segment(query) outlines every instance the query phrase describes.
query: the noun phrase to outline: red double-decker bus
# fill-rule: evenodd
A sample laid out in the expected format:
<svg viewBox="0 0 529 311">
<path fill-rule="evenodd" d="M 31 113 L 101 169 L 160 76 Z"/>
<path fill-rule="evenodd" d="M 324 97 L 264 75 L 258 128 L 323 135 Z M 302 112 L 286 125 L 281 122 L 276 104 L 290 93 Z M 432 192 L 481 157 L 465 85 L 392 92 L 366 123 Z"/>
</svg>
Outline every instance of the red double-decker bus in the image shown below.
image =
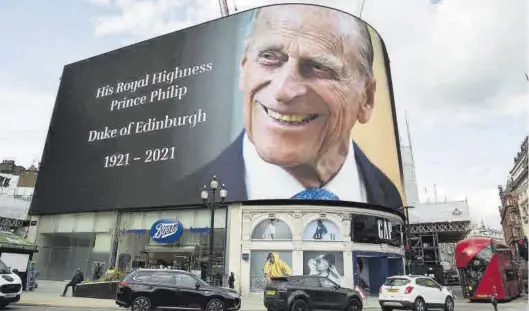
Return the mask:
<svg viewBox="0 0 529 311">
<path fill-rule="evenodd" d="M 514 264 L 512 251 L 507 245 L 491 238 L 477 237 L 463 240 L 456 244 L 455 253 L 456 264 L 459 271 L 460 279 L 464 297 L 473 300 L 490 300 L 494 294 L 498 300 L 508 301 L 521 295 L 521 286 L 519 277 Z"/>
</svg>

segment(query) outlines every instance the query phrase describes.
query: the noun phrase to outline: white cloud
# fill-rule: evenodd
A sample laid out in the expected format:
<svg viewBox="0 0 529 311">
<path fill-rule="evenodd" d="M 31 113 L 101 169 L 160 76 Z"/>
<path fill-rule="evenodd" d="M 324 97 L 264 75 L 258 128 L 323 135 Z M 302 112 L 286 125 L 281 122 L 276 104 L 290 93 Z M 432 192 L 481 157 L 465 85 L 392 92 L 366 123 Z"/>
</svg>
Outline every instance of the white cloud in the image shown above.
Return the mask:
<svg viewBox="0 0 529 311">
<path fill-rule="evenodd" d="M 237 7 L 238 11 L 242 11 L 265 5 L 284 3 L 286 2 L 291 3 L 298 3 L 313 4 L 331 7 L 337 9 L 356 15 L 360 12 L 364 0 L 293 0 L 289 1 L 281 0 L 233 0 L 231 1 L 227 0 L 231 11 L 233 11 L 235 6 Z"/>
<path fill-rule="evenodd" d="M 55 94 L 47 93 L 39 93 L 32 90 L 22 89 L 14 89 L 0 88 L 0 123 L 1 127 L 0 136 L 0 146 L 6 146 L 9 148 L 0 148 L 0 156 L 4 159 L 13 159 L 20 165 L 25 165 L 27 166 L 35 161 L 40 161 L 54 104 Z"/>
<path fill-rule="evenodd" d="M 103 1 L 99 0 L 93 1 L 94 4 L 98 4 L 109 9 L 110 12 L 102 16 L 98 16 L 93 19 L 96 37 L 111 35 L 123 37 L 122 43 L 128 44 L 188 27 L 220 17 L 220 9 L 216 0 L 146 0 L 142 1 L 138 0 L 111 0 Z"/>
<path fill-rule="evenodd" d="M 444 195 L 438 196 L 440 200 L 468 198 L 472 218 L 476 221 L 483 219 L 486 224 L 499 228 L 498 197 L 497 185 L 505 182 L 515 154 L 527 128 L 527 117 L 529 99 L 524 71 L 528 63 L 526 27 L 527 2 L 522 0 L 506 3 L 492 0 L 442 1 L 437 5 L 432 5 L 427 1 L 389 1 L 371 0 L 366 2 L 363 18 L 380 32 L 385 41 L 391 61 L 393 79 L 397 108 L 400 115 L 405 109 L 410 117 L 419 184 L 428 188 L 432 196 L 434 182 Z M 425 199 L 425 194 L 420 190 L 421 198 Z"/>
</svg>

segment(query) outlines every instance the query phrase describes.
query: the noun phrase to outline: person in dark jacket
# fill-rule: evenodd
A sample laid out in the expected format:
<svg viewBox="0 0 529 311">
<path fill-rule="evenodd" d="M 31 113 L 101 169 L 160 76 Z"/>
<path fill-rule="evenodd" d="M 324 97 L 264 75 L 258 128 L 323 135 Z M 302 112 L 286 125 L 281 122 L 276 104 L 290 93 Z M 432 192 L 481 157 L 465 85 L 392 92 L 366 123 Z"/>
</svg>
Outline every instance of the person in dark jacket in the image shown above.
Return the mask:
<svg viewBox="0 0 529 311">
<path fill-rule="evenodd" d="M 101 264 L 100 263 L 96 263 L 95 268 L 94 266 L 93 279 L 94 282 L 101 278 L 101 277 L 103 273 L 103 268 Z"/>
<path fill-rule="evenodd" d="M 235 279 L 234 274 L 232 271 L 228 279 L 228 282 L 229 288 L 234 289 L 234 285 Z"/>
<path fill-rule="evenodd" d="M 77 270 L 74 275 L 70 282 L 66 284 L 63 294 L 60 296 L 65 296 L 69 287 L 72 287 L 72 296 L 76 295 L 75 294 L 75 290 L 76 286 L 84 281 L 84 276 L 80 268 L 77 268 Z"/>
</svg>

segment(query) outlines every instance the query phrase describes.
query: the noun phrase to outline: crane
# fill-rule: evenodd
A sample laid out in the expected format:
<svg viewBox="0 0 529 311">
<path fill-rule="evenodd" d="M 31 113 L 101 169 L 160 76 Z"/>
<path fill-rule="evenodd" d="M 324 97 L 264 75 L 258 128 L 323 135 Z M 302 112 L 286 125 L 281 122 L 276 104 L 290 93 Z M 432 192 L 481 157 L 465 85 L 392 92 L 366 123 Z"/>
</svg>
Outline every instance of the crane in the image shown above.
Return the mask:
<svg viewBox="0 0 529 311">
<path fill-rule="evenodd" d="M 219 4 L 221 12 L 222 17 L 228 16 L 229 14 L 229 8 L 227 2 L 227 0 L 219 0 Z"/>
</svg>

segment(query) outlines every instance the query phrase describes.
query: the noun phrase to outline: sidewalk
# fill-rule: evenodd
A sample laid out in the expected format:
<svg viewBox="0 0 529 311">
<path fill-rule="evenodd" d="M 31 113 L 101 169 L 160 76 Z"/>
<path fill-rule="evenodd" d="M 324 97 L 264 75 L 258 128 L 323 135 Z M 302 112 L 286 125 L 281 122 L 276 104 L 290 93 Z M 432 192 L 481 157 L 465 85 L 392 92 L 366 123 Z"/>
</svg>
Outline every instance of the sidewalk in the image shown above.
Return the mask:
<svg viewBox="0 0 529 311">
<path fill-rule="evenodd" d="M 63 307 L 76 307 L 83 306 L 83 309 L 108 309 L 125 310 L 119 307 L 115 304 L 114 300 L 99 299 L 72 297 L 71 294 L 71 288 L 66 297 L 61 297 L 64 287 L 68 281 L 61 282 L 59 281 L 51 281 L 39 280 L 38 283 L 39 287 L 35 291 L 22 293 L 21 300 L 16 304 L 23 306 L 23 305 L 32 306 Z"/>
<path fill-rule="evenodd" d="M 18 305 L 57 307 L 78 307 L 83 306 L 83 309 L 111 309 L 124 311 L 125 309 L 118 307 L 113 300 L 72 297 L 70 291 L 66 297 L 60 297 L 61 294 L 67 281 L 62 282 L 54 281 L 45 281 L 38 281 L 39 286 L 37 290 L 32 292 L 23 292 L 21 299 Z M 242 297 L 242 302 L 241 311 L 266 311 L 263 302 L 263 294 L 249 294 L 251 295 Z M 363 310 L 380 310 L 377 297 L 369 297 Z M 529 304 L 525 295 L 515 300 L 504 305 L 514 307 Z M 481 304 L 472 303 L 464 299 L 456 299 L 455 306 L 472 305 L 477 307 Z"/>
</svg>

